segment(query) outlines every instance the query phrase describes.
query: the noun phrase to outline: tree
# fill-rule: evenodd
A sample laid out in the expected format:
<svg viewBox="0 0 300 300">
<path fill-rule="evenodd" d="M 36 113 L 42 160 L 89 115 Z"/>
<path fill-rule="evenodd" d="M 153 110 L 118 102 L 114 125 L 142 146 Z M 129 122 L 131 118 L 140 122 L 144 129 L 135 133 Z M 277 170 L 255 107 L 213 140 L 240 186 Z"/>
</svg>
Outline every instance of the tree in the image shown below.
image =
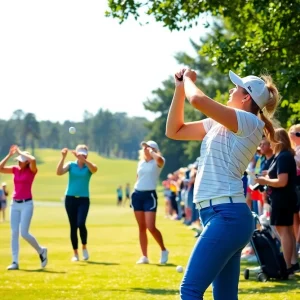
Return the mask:
<svg viewBox="0 0 300 300">
<path fill-rule="evenodd" d="M 199 55 L 209 58 L 210 63 L 223 73 L 227 73 L 230 68 L 243 75 L 267 73 L 272 75 L 278 85 L 282 96 L 282 100 L 279 118 L 283 126 L 289 126 L 293 123 L 300 122 L 299 86 L 300 82 L 300 32 L 299 28 L 300 18 L 300 0 L 275 0 L 271 1 L 261 0 L 244 1 L 240 0 L 223 1 L 219 0 L 206 1 L 180 0 L 134 1 L 108 0 L 109 11 L 105 15 L 118 19 L 122 23 L 131 16 L 140 21 L 141 14 L 150 16 L 171 30 L 184 30 L 189 27 L 197 25 L 203 15 L 211 15 L 210 21 L 205 20 L 206 26 L 211 26 L 211 32 L 199 51 Z"/>
<path fill-rule="evenodd" d="M 2 157 L 7 154 L 11 145 L 16 144 L 16 140 L 14 127 L 9 123 L 2 120 L 0 120 L 0 134 L 1 138 L 0 147 L 0 153 L 1 157 Z"/>
<path fill-rule="evenodd" d="M 23 130 L 22 134 L 23 138 L 23 148 L 25 149 L 27 146 L 27 141 L 29 137 L 32 154 L 34 154 L 34 150 L 35 146 L 34 145 L 35 141 L 39 139 L 40 137 L 40 129 L 38 121 L 36 119 L 35 115 L 32 113 L 27 113 L 24 118 L 23 121 Z"/>
<path fill-rule="evenodd" d="M 50 141 L 51 145 L 51 148 L 57 148 L 55 149 L 59 148 L 60 143 L 60 139 L 59 130 L 57 126 L 53 125 L 50 127 L 52 127 L 47 137 L 47 140 Z"/>
<path fill-rule="evenodd" d="M 25 112 L 23 110 L 19 109 L 17 110 L 15 110 L 12 115 L 11 119 L 16 120 L 23 120 L 25 116 Z"/>
</svg>

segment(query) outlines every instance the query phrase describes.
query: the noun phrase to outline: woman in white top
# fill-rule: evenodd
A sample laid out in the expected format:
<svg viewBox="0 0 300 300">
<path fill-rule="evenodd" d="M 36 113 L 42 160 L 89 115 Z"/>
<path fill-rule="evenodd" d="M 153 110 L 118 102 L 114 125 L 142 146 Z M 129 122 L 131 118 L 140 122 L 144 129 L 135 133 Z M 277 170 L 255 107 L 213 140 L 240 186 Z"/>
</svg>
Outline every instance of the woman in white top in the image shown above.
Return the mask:
<svg viewBox="0 0 300 300">
<path fill-rule="evenodd" d="M 160 232 L 156 227 L 155 223 L 156 219 L 157 201 L 157 197 L 156 188 L 159 175 L 165 163 L 165 160 L 160 153 L 157 143 L 153 141 L 141 142 L 140 159 L 137 170 L 137 180 L 134 187 L 134 191 L 131 197 L 131 206 L 133 209 L 139 228 L 139 239 L 142 253 L 142 257 L 137 262 L 137 264 L 148 264 L 149 262 L 147 250 L 147 245 L 148 243 L 146 231 L 148 229 L 161 248 L 161 252 L 160 263 L 163 264 L 167 263 L 168 259 L 168 250 L 165 248 L 162 236 Z"/>
<path fill-rule="evenodd" d="M 241 179 L 261 140 L 264 131 L 269 140 L 274 141 L 274 130 L 272 124 L 266 116 L 274 114 L 279 100 L 279 95 L 269 76 L 262 77 L 250 76 L 242 78 L 230 71 L 229 75 L 231 80 L 236 86 L 230 90 L 230 96 L 226 106 L 212 100 L 195 85 L 196 73 L 188 69 L 183 69 L 175 75 L 175 90 L 167 121 L 166 134 L 169 138 L 177 140 L 191 140 L 202 141 L 200 158 L 194 188 L 194 202 L 199 211 L 200 217 L 204 228 L 194 248 L 187 266 L 181 286 L 181 299 L 186 300 L 202 299 L 205 291 L 212 282 L 214 300 L 232 300 L 238 298 L 238 284 L 239 280 L 241 251 L 249 241 L 254 229 L 254 222 L 251 212 L 247 206 L 243 191 L 243 184 Z M 209 118 L 200 121 L 184 123 L 184 106 L 185 96 L 192 106 L 201 112 Z"/>
</svg>

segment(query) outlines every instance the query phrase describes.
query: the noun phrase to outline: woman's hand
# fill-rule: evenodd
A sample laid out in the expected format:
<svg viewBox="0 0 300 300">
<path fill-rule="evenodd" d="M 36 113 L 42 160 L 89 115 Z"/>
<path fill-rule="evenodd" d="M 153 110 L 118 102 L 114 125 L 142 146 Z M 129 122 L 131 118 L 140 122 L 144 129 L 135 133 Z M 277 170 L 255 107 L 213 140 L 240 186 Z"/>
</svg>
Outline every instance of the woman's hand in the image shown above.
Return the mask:
<svg viewBox="0 0 300 300">
<path fill-rule="evenodd" d="M 18 147 L 16 145 L 12 145 L 9 150 L 9 155 L 10 157 L 14 155 L 17 151 Z"/>
<path fill-rule="evenodd" d="M 152 148 L 148 147 L 147 150 L 152 157 L 152 153 L 156 153 L 155 152 Z"/>
<path fill-rule="evenodd" d="M 179 72 L 175 73 L 174 78 L 175 82 L 175 86 L 178 87 L 178 86 L 182 86 L 184 85 L 183 82 L 183 75 L 186 69 L 181 69 Z"/>
<path fill-rule="evenodd" d="M 195 71 L 190 69 L 186 69 L 183 75 L 184 79 L 185 77 L 190 78 L 195 84 L 197 77 L 197 75 Z"/>
<path fill-rule="evenodd" d="M 68 153 L 68 149 L 67 148 L 63 148 L 61 151 L 62 157 L 65 158 L 66 158 L 66 157 Z"/>
<path fill-rule="evenodd" d="M 268 179 L 262 176 L 260 177 L 259 177 L 255 179 L 255 183 L 259 183 L 261 185 L 267 185 L 268 184 L 267 180 Z"/>
</svg>

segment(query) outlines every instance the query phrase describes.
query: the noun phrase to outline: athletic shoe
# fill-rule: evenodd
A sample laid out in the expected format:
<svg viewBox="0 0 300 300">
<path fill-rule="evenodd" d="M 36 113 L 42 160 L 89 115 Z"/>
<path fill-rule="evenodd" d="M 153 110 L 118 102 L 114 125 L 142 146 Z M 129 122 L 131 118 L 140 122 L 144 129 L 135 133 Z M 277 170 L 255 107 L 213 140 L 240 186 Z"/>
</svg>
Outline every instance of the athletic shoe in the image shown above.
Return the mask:
<svg viewBox="0 0 300 300">
<path fill-rule="evenodd" d="M 298 262 L 296 264 L 292 264 L 292 266 L 294 273 L 299 273 L 300 271 L 300 266 Z"/>
<path fill-rule="evenodd" d="M 6 270 L 18 270 L 19 268 L 19 267 L 18 263 L 14 262 L 6 268 L 8 269 Z"/>
<path fill-rule="evenodd" d="M 166 264 L 168 260 L 169 251 L 167 250 L 165 250 L 161 252 L 160 263 L 161 264 Z"/>
<path fill-rule="evenodd" d="M 76 262 L 79 261 L 79 257 L 77 253 L 76 255 L 73 256 L 71 260 L 72 262 Z"/>
<path fill-rule="evenodd" d="M 149 264 L 149 260 L 146 256 L 142 256 L 136 263 L 137 264 Z"/>
<path fill-rule="evenodd" d="M 42 248 L 43 252 L 39 255 L 41 262 L 41 266 L 42 268 L 46 267 L 46 266 L 48 262 L 47 252 L 47 248 Z"/>
<path fill-rule="evenodd" d="M 89 254 L 87 250 L 88 249 L 84 249 L 82 250 L 83 252 L 83 260 L 88 260 L 89 258 Z"/>
<path fill-rule="evenodd" d="M 294 271 L 292 266 L 291 268 L 287 269 L 286 273 L 289 279 L 293 278 L 295 276 Z"/>
</svg>

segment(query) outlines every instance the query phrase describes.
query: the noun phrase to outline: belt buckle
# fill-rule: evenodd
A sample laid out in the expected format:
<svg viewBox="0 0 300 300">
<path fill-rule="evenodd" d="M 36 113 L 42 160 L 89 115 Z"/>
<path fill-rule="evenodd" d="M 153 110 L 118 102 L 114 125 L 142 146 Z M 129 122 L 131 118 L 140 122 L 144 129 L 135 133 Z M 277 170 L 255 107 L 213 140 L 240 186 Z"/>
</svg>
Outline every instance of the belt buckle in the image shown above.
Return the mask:
<svg viewBox="0 0 300 300">
<path fill-rule="evenodd" d="M 198 206 L 197 209 L 199 209 L 199 210 L 210 206 L 213 205 L 211 201 L 213 200 L 205 200 L 201 202 L 198 202 L 197 205 Z"/>
</svg>

